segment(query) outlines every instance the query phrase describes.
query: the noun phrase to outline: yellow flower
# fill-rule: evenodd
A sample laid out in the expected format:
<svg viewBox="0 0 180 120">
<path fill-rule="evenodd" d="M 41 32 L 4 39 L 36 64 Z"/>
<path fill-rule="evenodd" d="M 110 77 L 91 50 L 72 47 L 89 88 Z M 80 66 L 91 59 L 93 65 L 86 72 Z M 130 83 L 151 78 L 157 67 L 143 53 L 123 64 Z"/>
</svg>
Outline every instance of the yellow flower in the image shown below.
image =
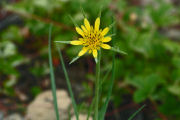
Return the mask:
<svg viewBox="0 0 180 120">
<path fill-rule="evenodd" d="M 79 52 L 78 56 L 82 56 L 83 55 L 87 52 L 92 53 L 95 59 L 96 57 L 97 59 L 97 53 L 98 55 L 97 49 L 98 51 L 101 47 L 105 49 L 109 49 L 112 47 L 107 44 L 104 43 L 106 43 L 110 41 L 111 41 L 111 37 L 109 36 L 105 37 L 106 34 L 108 33 L 109 29 L 107 26 L 106 28 L 102 30 L 103 29 L 99 29 L 100 23 L 100 18 L 98 17 L 95 22 L 95 23 L 94 27 L 90 25 L 89 21 L 85 18 L 84 21 L 84 25 L 81 25 L 81 28 L 77 27 L 76 28 L 77 33 L 81 35 L 82 37 L 78 40 L 74 40 L 70 42 L 73 45 L 82 45 L 83 47 L 81 51 Z"/>
</svg>

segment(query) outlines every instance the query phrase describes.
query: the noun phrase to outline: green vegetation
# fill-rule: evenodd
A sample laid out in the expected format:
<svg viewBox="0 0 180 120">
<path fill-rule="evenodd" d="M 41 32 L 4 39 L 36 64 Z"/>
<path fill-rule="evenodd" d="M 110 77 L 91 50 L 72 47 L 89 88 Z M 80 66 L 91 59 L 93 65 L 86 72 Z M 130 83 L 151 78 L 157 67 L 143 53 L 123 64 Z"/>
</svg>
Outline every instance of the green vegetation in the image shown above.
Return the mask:
<svg viewBox="0 0 180 120">
<path fill-rule="evenodd" d="M 53 24 L 52 37 L 52 53 L 54 66 L 57 67 L 56 60 L 59 58 L 54 41 L 70 41 L 78 38 L 78 34 L 76 34 L 73 23 L 69 16 L 70 15 L 79 26 L 83 23 L 83 14 L 88 17 L 91 23 L 94 22 L 99 13 L 96 11 L 102 11 L 101 16 L 101 27 L 104 28 L 106 26 L 111 25 L 112 21 L 111 17 L 113 12 L 115 20 L 116 35 L 114 37 L 114 43 L 110 42 L 118 49 L 126 52 L 128 55 L 119 54 L 115 55 L 114 62 L 115 69 L 114 72 L 114 86 L 112 90 L 112 94 L 110 99 L 116 107 L 122 104 L 124 94 L 125 95 L 131 96 L 134 102 L 141 105 L 147 102 L 146 106 L 151 106 L 157 114 L 157 119 L 164 119 L 160 116 L 162 115 L 166 118 L 176 120 L 180 119 L 180 107 L 180 38 L 172 36 L 170 31 L 180 25 L 180 11 L 179 6 L 177 6 L 164 0 L 152 0 L 152 3 L 145 5 L 138 3 L 134 3 L 133 0 L 121 0 L 117 1 L 105 0 L 30 0 L 22 0 L 13 4 L 3 4 L 3 10 L 18 14 L 24 21 L 24 25 L 20 27 L 14 25 L 7 28 L 0 33 L 0 79 L 3 79 L 0 89 L 0 94 L 4 94 L 8 96 L 15 96 L 14 87 L 21 75 L 17 67 L 23 64 L 29 64 L 33 58 L 32 56 L 39 56 L 38 59 L 42 60 L 42 63 L 34 64 L 34 63 L 29 67 L 29 71 L 34 75 L 39 78 L 49 73 L 48 64 L 48 40 L 49 24 Z M 108 74 L 102 82 L 102 88 L 100 88 L 101 95 L 100 100 L 100 107 L 102 107 L 106 99 L 112 79 L 112 60 L 113 52 L 104 50 L 101 54 L 101 76 Z M 56 43 L 66 57 L 66 64 L 68 64 L 78 53 L 81 48 L 82 47 L 72 46 L 65 44 Z M 85 89 L 81 94 L 87 97 L 93 96 L 93 87 L 90 87 L 87 82 L 89 80 L 94 82 L 95 78 L 94 73 L 89 72 L 84 79 L 83 85 Z M 31 88 L 32 95 L 37 95 L 42 89 L 36 86 Z M 79 65 L 78 60 L 80 59 L 87 60 L 85 55 L 76 61 L 73 65 Z M 79 104 L 78 109 L 80 109 Z"/>
</svg>

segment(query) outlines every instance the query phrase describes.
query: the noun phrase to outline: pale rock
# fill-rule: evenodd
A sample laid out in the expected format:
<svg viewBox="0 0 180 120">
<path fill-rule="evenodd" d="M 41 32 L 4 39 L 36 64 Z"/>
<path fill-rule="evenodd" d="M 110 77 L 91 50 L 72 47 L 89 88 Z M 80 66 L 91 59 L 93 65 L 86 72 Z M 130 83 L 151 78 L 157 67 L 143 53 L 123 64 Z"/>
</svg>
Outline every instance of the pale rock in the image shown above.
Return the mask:
<svg viewBox="0 0 180 120">
<path fill-rule="evenodd" d="M 21 117 L 18 113 L 14 113 L 10 115 L 9 115 L 2 120 L 23 120 L 22 115 Z"/>
<path fill-rule="evenodd" d="M 80 114 L 79 116 L 79 120 L 86 120 L 87 119 L 87 115 L 85 114 Z M 71 119 L 72 120 L 76 120 L 76 116 L 74 114 Z M 89 117 L 89 120 L 93 120 L 92 117 Z"/>
<path fill-rule="evenodd" d="M 56 117 L 53 104 L 52 91 L 50 90 L 48 91 L 46 91 L 38 95 L 33 102 L 29 105 L 27 109 L 27 113 L 25 117 L 25 120 L 56 120 Z M 68 95 L 66 91 L 64 90 L 57 90 L 56 92 L 58 104 L 58 108 L 59 112 L 60 120 L 67 120 L 68 118 L 68 111 L 71 105 L 71 100 Z"/>
</svg>

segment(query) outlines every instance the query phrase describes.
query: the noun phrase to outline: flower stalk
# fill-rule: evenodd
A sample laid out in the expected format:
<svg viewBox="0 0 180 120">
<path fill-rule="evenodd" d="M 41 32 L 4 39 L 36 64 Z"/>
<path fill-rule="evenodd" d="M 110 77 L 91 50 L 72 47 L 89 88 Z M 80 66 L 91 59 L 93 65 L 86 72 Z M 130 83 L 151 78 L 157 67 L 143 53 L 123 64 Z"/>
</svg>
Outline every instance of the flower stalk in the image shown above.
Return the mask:
<svg viewBox="0 0 180 120">
<path fill-rule="evenodd" d="M 97 58 L 96 69 L 96 74 L 95 89 L 95 106 L 94 111 L 95 111 L 94 115 L 94 119 L 97 120 L 98 120 L 98 116 L 99 102 L 99 93 L 100 83 L 99 85 L 100 81 L 100 66 L 101 56 L 101 52 L 99 49 L 99 53 Z"/>
</svg>

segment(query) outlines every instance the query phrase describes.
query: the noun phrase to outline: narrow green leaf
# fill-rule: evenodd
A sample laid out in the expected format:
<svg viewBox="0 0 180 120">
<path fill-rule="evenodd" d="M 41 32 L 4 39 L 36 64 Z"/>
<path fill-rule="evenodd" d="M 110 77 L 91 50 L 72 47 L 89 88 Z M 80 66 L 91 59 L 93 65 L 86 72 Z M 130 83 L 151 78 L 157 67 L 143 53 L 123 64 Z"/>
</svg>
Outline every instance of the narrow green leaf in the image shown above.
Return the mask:
<svg viewBox="0 0 180 120">
<path fill-rule="evenodd" d="M 71 112 L 72 111 L 68 110 L 68 120 L 71 120 Z"/>
<path fill-rule="evenodd" d="M 111 69 L 109 69 L 105 74 L 105 76 L 98 82 L 100 82 L 99 95 L 99 99 L 101 97 L 102 87 L 103 81 L 104 83 L 105 79 L 106 81 L 111 71 Z"/>
<path fill-rule="evenodd" d="M 90 106 L 88 113 L 87 120 L 89 120 L 89 118 L 93 109 L 95 103 L 95 99 L 94 98 Z"/>
<path fill-rule="evenodd" d="M 50 25 L 49 30 L 49 46 L 48 44 L 49 48 L 48 50 L 49 54 L 49 62 L 50 70 L 50 74 L 51 80 L 50 78 L 51 82 L 51 84 L 53 99 L 54 107 L 56 114 L 56 120 L 59 120 L 59 114 L 57 100 L 56 93 L 56 89 L 55 80 L 53 68 L 52 62 L 51 47 L 51 37 L 52 25 Z"/>
<path fill-rule="evenodd" d="M 142 109 L 146 106 L 145 104 L 137 110 L 134 114 L 130 116 L 131 117 L 127 119 L 129 120 L 132 120 Z"/>
<path fill-rule="evenodd" d="M 108 77 L 111 71 L 111 69 L 109 69 L 105 74 L 105 75 L 101 81 L 100 80 L 100 85 L 104 84 L 103 83 Z"/>
<path fill-rule="evenodd" d="M 57 48 L 58 50 L 59 55 L 62 66 L 64 73 L 66 81 L 68 87 L 68 91 L 69 91 L 72 102 L 72 103 L 76 117 L 76 120 L 79 120 L 78 115 L 78 111 L 76 103 L 74 97 L 72 90 L 71 84 L 69 78 L 66 68 L 64 62 L 61 51 L 59 48 Z"/>
</svg>

